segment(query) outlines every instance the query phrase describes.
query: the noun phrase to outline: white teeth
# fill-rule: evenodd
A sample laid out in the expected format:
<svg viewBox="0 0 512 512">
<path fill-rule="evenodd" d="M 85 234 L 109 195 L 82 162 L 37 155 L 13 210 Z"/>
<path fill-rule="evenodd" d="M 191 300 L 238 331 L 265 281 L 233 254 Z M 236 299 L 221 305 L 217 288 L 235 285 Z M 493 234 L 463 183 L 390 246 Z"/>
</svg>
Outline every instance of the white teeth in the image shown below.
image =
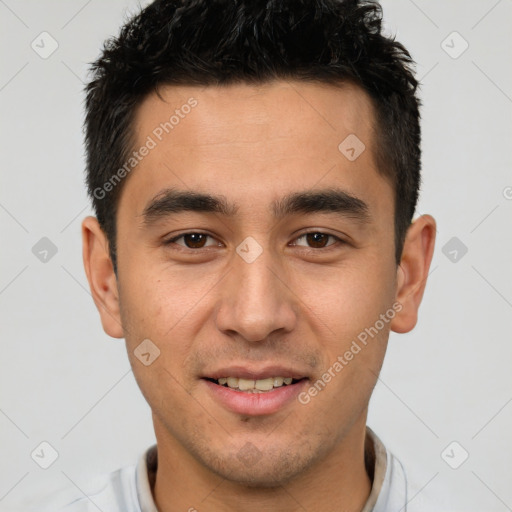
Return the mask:
<svg viewBox="0 0 512 512">
<path fill-rule="evenodd" d="M 238 383 L 239 379 L 234 377 L 228 377 L 227 380 L 227 385 L 231 388 L 238 388 Z"/>
<path fill-rule="evenodd" d="M 239 378 L 238 381 L 238 387 L 241 391 L 245 391 L 250 390 L 255 388 L 255 381 L 246 379 Z"/>
<path fill-rule="evenodd" d="M 269 378 L 265 379 L 255 380 L 255 389 L 262 391 L 268 391 L 274 388 L 274 379 L 272 378 Z"/>
<path fill-rule="evenodd" d="M 273 386 L 276 387 L 282 386 L 284 381 L 284 378 L 280 377 L 275 377 L 273 380 Z"/>
<path fill-rule="evenodd" d="M 237 389 L 241 391 L 256 392 L 263 392 L 270 391 L 275 388 L 281 387 L 284 385 L 290 385 L 293 379 L 290 377 L 282 378 L 284 377 L 272 377 L 263 379 L 255 380 L 232 377 L 225 377 L 217 379 L 218 384 L 223 386 L 227 384 L 228 388 Z"/>
</svg>

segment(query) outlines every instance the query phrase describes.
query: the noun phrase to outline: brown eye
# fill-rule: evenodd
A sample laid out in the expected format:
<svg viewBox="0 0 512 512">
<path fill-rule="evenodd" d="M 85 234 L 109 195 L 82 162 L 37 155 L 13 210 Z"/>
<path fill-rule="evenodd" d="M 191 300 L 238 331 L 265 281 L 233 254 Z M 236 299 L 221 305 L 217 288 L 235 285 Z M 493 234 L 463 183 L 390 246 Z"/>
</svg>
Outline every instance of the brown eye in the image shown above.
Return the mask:
<svg viewBox="0 0 512 512">
<path fill-rule="evenodd" d="M 169 240 L 166 245 L 176 244 L 189 249 L 199 249 L 210 246 L 214 245 L 218 245 L 218 242 L 216 243 L 215 239 L 209 235 L 204 233 L 186 233 Z"/>
<path fill-rule="evenodd" d="M 294 245 L 313 248 L 316 249 L 322 249 L 328 247 L 336 242 L 340 242 L 342 241 L 335 236 L 320 232 L 309 232 L 311 233 L 306 233 L 297 238 Z"/>
<path fill-rule="evenodd" d="M 306 235 L 306 239 L 308 243 L 311 247 L 317 248 L 321 248 L 326 247 L 330 236 L 322 233 L 309 233 Z"/>
<path fill-rule="evenodd" d="M 186 246 L 190 248 L 200 248 L 204 247 L 207 237 L 207 235 L 196 233 L 192 233 L 190 234 L 184 235 L 184 241 Z"/>
</svg>

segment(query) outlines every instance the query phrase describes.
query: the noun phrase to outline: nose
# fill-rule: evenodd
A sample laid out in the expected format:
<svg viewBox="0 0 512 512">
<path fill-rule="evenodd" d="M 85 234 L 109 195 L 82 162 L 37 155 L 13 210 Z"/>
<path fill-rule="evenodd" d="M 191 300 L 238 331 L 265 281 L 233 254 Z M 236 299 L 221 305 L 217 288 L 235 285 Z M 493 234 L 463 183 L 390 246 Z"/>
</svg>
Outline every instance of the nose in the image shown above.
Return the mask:
<svg viewBox="0 0 512 512">
<path fill-rule="evenodd" d="M 227 275 L 222 290 L 220 306 L 217 310 L 216 321 L 217 328 L 225 334 L 232 336 L 237 334 L 250 342 L 265 341 L 271 334 L 279 332 L 284 333 L 291 332 L 297 324 L 297 299 L 291 290 L 284 271 L 269 251 L 264 251 L 255 261 L 249 262 L 235 254 L 232 270 Z"/>
</svg>

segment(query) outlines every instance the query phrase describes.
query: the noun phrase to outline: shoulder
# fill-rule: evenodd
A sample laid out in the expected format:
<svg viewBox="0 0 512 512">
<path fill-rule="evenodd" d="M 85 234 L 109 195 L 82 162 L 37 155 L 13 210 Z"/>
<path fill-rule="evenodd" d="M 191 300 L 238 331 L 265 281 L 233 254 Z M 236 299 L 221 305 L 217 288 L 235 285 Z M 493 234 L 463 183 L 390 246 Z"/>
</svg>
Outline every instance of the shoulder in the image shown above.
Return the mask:
<svg viewBox="0 0 512 512">
<path fill-rule="evenodd" d="M 376 470 L 380 475 L 384 474 L 381 481 L 378 498 L 370 511 L 375 512 L 437 512 L 444 509 L 439 502 L 429 486 L 430 481 L 426 482 L 421 482 L 413 468 L 406 468 L 392 452 L 386 448 L 380 439 L 369 429 L 370 434 L 374 442 L 376 458 Z M 385 471 L 378 470 L 385 467 Z"/>
<path fill-rule="evenodd" d="M 437 512 L 446 508 L 446 502 L 443 506 L 429 484 L 437 475 L 426 481 L 420 480 L 412 468 L 404 468 L 400 460 L 388 451 L 388 459 L 391 471 L 389 504 L 385 512 Z"/>
<path fill-rule="evenodd" d="M 113 512 L 140 512 L 139 504 L 136 487 L 136 466 L 132 465 L 117 470 L 108 474 L 99 475 L 80 488 L 72 482 L 54 492 L 50 496 L 37 500 L 33 507 L 29 505 L 28 512 L 95 512 L 102 510 Z"/>
</svg>

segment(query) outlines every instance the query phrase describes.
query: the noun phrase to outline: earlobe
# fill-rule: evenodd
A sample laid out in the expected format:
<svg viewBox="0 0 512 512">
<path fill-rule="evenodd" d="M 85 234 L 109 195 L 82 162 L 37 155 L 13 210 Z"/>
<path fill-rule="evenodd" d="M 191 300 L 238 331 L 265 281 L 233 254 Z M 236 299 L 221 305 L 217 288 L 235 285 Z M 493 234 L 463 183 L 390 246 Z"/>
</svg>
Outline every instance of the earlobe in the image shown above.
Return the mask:
<svg viewBox="0 0 512 512">
<path fill-rule="evenodd" d="M 108 240 L 95 217 L 86 217 L 82 223 L 83 261 L 92 296 L 101 318 L 103 328 L 107 334 L 115 338 L 123 338 L 124 334 L 121 320 L 117 282 L 108 248 Z"/>
<path fill-rule="evenodd" d="M 401 305 L 401 309 L 391 323 L 391 329 L 396 332 L 403 333 L 411 331 L 417 323 L 418 311 L 424 292 L 435 245 L 436 225 L 435 220 L 429 215 L 423 215 L 414 221 L 409 228 L 404 244 L 401 261 L 397 271 L 397 294 L 396 299 Z"/>
</svg>

